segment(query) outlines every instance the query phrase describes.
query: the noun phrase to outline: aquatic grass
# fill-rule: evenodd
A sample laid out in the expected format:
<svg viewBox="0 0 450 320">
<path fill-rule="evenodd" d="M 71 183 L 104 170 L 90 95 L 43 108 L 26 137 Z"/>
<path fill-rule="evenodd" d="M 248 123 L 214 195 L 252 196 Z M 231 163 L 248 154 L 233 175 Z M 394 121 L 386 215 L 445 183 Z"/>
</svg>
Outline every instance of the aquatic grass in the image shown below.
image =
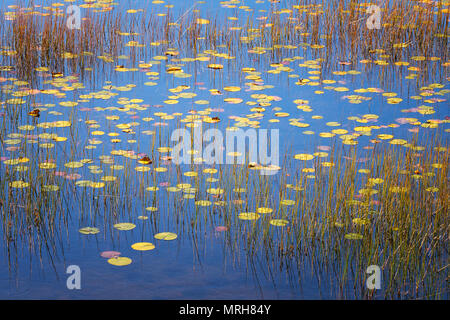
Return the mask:
<svg viewBox="0 0 450 320">
<path fill-rule="evenodd" d="M 150 172 L 135 173 L 136 159 L 130 154 L 114 154 L 112 163 L 101 161 L 101 167 L 105 174 L 118 176 L 116 181 L 106 183 L 106 188 L 79 187 L 72 182 L 56 178 L 33 163 L 25 174 L 15 172 L 1 165 L 2 224 L 8 248 L 22 237 L 44 246 L 55 230 L 67 230 L 69 215 L 81 225 L 100 225 L 113 242 L 121 235 L 113 229 L 113 224 L 125 220 L 132 221 L 150 205 L 159 208 L 145 223 L 151 233 L 172 227 L 181 236 L 185 233 L 191 237 L 197 251 L 206 235 L 219 221 L 230 229 L 225 232 L 224 251 L 230 252 L 239 264 L 242 251 L 246 256 L 245 262 L 251 269 L 256 259 L 273 269 L 269 274 L 295 264 L 300 271 L 308 265 L 316 272 L 319 284 L 335 273 L 339 295 L 358 297 L 374 297 L 365 289 L 363 277 L 367 265 L 378 264 L 383 268 L 383 278 L 388 280 L 383 293 L 384 297 L 439 297 L 445 284 L 446 258 L 445 254 L 448 240 L 448 146 L 441 152 L 440 135 L 425 139 L 428 147 L 424 150 L 415 150 L 415 137 L 405 146 L 388 145 L 384 142 L 365 152 L 352 146 L 344 146 L 334 140 L 327 161 L 335 165 L 328 168 L 318 156 L 313 160 L 314 178 L 301 170 L 307 167 L 293 160 L 293 154 L 285 154 L 282 169 L 277 177 L 263 176 L 248 167 L 248 155 L 245 164 L 217 165 L 218 186 L 226 190 L 222 199 L 226 205 L 218 210 L 211 195 L 205 191 L 215 183 L 205 183 L 204 165 L 177 166 L 163 161 L 157 147 L 172 145 L 169 139 L 170 127 L 159 126 L 151 138 L 151 143 L 142 150 L 153 158 Z M 399 17 L 394 13 L 383 17 L 388 25 L 378 32 L 365 30 L 363 24 L 345 22 L 365 20 L 364 10 L 352 1 L 349 7 L 346 1 L 326 2 L 327 7 L 308 6 L 296 20 L 283 19 L 279 13 L 271 12 L 267 20 L 273 26 L 263 28 L 250 17 L 239 32 L 232 33 L 222 25 L 218 18 L 212 18 L 207 26 L 194 22 L 204 15 L 184 15 L 173 24 L 174 17 L 168 12 L 164 19 L 150 17 L 148 21 L 114 15 L 89 17 L 82 32 L 64 30 L 63 19 L 44 17 L 42 38 L 38 37 L 41 25 L 37 18 L 21 14 L 12 24 L 12 32 L 4 35 L 17 54 L 6 56 L 17 69 L 20 79 L 32 74 L 37 66 L 47 66 L 49 71 L 65 73 L 79 72 L 89 67 L 104 72 L 112 70 L 120 54 L 129 53 L 131 66 L 141 59 L 147 60 L 150 55 L 161 54 L 166 57 L 159 66 L 160 72 L 181 57 L 173 55 L 175 42 L 181 50 L 180 55 L 197 54 L 206 49 L 213 49 L 206 55 L 214 60 L 225 57 L 220 53 L 223 47 L 229 50 L 225 56 L 231 69 L 240 67 L 232 56 L 254 50 L 257 63 L 274 62 L 302 51 L 329 68 L 335 68 L 334 49 L 343 61 L 351 60 L 354 65 L 361 55 L 376 59 L 377 54 L 390 53 L 393 61 L 403 57 L 394 44 L 421 36 L 423 43 L 414 49 L 408 44 L 408 54 L 437 54 L 445 60 L 445 37 L 433 38 L 432 33 L 444 30 L 442 25 L 419 24 L 418 32 L 397 27 Z M 91 126 L 77 125 L 78 112 L 76 108 L 69 112 L 72 125 L 69 129 L 70 153 L 66 147 L 55 148 L 62 161 L 92 159 L 100 153 L 84 149 L 85 141 L 79 142 L 84 130 L 90 138 Z M 144 188 L 166 181 L 171 186 L 189 181 L 196 189 L 194 199 L 181 199 L 182 192 L 170 193 L 163 186 L 151 195 Z M 20 106 L 11 104 L 6 109 L 16 121 L 3 121 L 2 143 L 7 132 L 14 132 L 23 112 Z M 254 221 L 243 221 L 237 217 L 241 212 L 254 212 L 260 207 L 269 207 L 275 211 Z M 403 0 L 395 10 L 418 15 L 419 22 L 431 17 L 430 10 L 418 13 L 403 8 L 411 3 Z M 12 191 L 9 182 L 26 177 L 31 187 Z M 55 195 L 42 194 L 41 187 L 49 183 L 56 183 L 61 190 Z M 36 147 L 37 159 L 52 160 L 52 150 Z M 146 48 L 123 46 L 122 36 L 146 44 Z M 290 222 L 284 227 L 270 225 L 268 221 L 279 215 Z M 290 210 L 279 205 L 286 194 L 296 202 Z M 363 176 L 357 170 L 361 168 L 360 155 L 369 158 L 363 166 L 371 171 Z M 111 148 L 115 151 L 133 148 L 125 141 Z M 283 46 L 295 44 L 298 38 L 305 42 L 292 52 Z M 195 206 L 195 200 L 212 200 L 212 205 L 205 207 Z M 85 167 L 67 171 L 91 177 Z M 120 35 L 121 25 L 129 25 L 128 31 L 139 35 Z M 13 154 L 31 154 L 26 144 Z M 116 174 L 116 169 L 109 172 L 111 164 L 120 164 L 125 167 Z M 44 49 L 40 57 L 28 49 L 40 46 Z M 93 53 L 70 57 L 81 48 Z M 167 166 L 168 172 L 158 173 L 153 170 L 159 166 Z M 196 177 L 182 176 L 187 170 L 198 172 Z M 233 193 L 235 187 L 246 188 L 245 193 Z M 217 75 L 218 86 L 223 87 L 224 77 Z M 302 187 L 293 190 L 286 188 L 288 183 Z M 324 39 L 327 46 L 321 49 L 310 45 L 320 45 Z M 153 41 L 161 41 L 161 46 L 148 46 Z M 387 70 L 379 70 L 380 78 L 385 78 Z M 383 179 L 382 183 L 373 184 L 370 179 Z M 327 38 L 320 35 L 322 29 L 328 30 Z M 61 218 L 65 228 L 57 229 Z M 267 50 L 271 53 L 266 56 L 257 54 Z M 23 110 L 33 105 L 28 100 Z M 305 23 L 298 29 L 295 21 Z M 140 26 L 146 26 L 142 38 Z M 108 152 L 104 142 L 102 155 Z M 301 35 L 299 29 L 312 35 Z M 435 162 L 443 165 L 434 169 Z M 163 30 L 162 34 L 155 34 L 156 30 Z M 190 122 L 202 125 L 200 120 Z M 348 239 L 349 234 L 359 236 Z M 438 191 L 426 191 L 431 187 Z"/>
<path fill-rule="evenodd" d="M 429 57 L 435 54 L 445 60 L 447 39 L 445 31 L 448 14 L 437 8 L 418 5 L 411 1 L 392 2 L 385 3 L 382 28 L 378 30 L 369 30 L 365 25 L 367 4 L 359 4 L 349 1 L 327 1 L 325 10 L 324 3 L 320 1 L 316 4 L 300 1 L 290 9 L 290 15 L 286 18 L 276 10 L 270 11 L 267 18 L 258 22 L 251 15 L 241 28 L 237 36 L 228 29 L 228 22 L 222 23 L 218 17 L 208 19 L 209 23 L 203 26 L 196 22 L 199 17 L 198 13 L 188 10 L 175 19 L 169 11 L 162 19 L 152 12 L 145 15 L 133 15 L 108 12 L 104 14 L 89 14 L 83 21 L 83 28 L 79 30 L 69 30 L 65 28 L 63 17 L 51 15 L 41 17 L 25 13 L 17 13 L 15 19 L 5 27 L 2 23 L 1 33 L 5 35 L 5 43 L 16 53 L 7 55 L 23 76 L 33 75 L 32 68 L 46 66 L 53 72 L 65 72 L 61 68 L 68 67 L 72 72 L 84 74 L 87 67 L 97 65 L 100 56 L 106 63 L 111 63 L 126 48 L 123 38 L 131 36 L 131 42 L 144 40 L 145 48 L 130 46 L 130 61 L 133 66 L 137 60 L 147 60 L 146 54 L 155 52 L 166 53 L 175 39 L 179 47 L 187 48 L 197 54 L 202 50 L 220 48 L 224 42 L 229 50 L 275 47 L 271 52 L 271 60 L 280 60 L 284 46 L 300 42 L 300 48 L 306 49 L 321 42 L 322 38 L 326 39 L 324 49 L 311 50 L 319 54 L 325 68 L 335 68 L 338 62 L 350 59 L 354 65 L 357 58 L 368 58 L 372 61 L 376 52 L 381 53 L 385 52 L 395 61 L 415 55 Z M 129 30 L 120 32 L 120 26 L 129 25 Z M 329 60 L 335 53 L 342 58 Z M 164 30 L 161 35 L 156 35 L 154 30 Z M 319 36 L 319 30 L 330 31 Z M 10 35 L 16 36 L 15 40 L 7 40 Z M 156 47 L 150 43 L 160 43 Z M 242 41 L 243 37 L 250 40 Z M 397 12 L 403 13 L 400 17 Z"/>
</svg>

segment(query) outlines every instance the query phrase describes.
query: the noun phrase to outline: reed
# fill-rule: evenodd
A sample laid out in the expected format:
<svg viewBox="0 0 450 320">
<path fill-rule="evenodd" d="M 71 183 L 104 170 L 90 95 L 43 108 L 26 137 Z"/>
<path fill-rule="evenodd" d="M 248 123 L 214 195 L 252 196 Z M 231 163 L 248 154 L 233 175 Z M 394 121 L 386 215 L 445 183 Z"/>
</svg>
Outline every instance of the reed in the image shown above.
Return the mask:
<svg viewBox="0 0 450 320">
<path fill-rule="evenodd" d="M 97 120 L 82 116 L 76 107 L 68 113 L 69 129 L 37 126 L 50 120 L 46 106 L 30 95 L 24 103 L 4 103 L 11 91 L 3 86 L 0 96 L 2 114 L 0 126 L 1 155 L 8 154 L 13 161 L 0 166 L 0 206 L 3 241 L 8 252 L 19 254 L 23 248 L 53 257 L 60 254 L 62 243 L 73 226 L 100 225 L 113 243 L 119 239 L 112 225 L 144 216 L 143 228 L 151 233 L 173 228 L 183 239 L 190 238 L 196 249 L 203 247 L 209 232 L 219 225 L 228 229 L 223 235 L 223 254 L 231 256 L 236 267 L 244 263 L 250 272 L 256 272 L 255 264 L 263 264 L 270 275 L 285 272 L 293 282 L 301 282 L 303 271 L 315 273 L 319 287 L 343 298 L 448 298 L 448 241 L 449 237 L 448 182 L 449 147 L 441 130 L 428 137 L 413 136 L 404 146 L 375 141 L 367 150 L 343 144 L 337 139 L 332 141 L 327 161 L 315 156 L 311 169 L 285 152 L 279 174 L 266 177 L 248 163 L 231 165 L 195 163 L 176 166 L 159 147 L 173 147 L 169 133 L 175 128 L 203 125 L 220 126 L 205 121 L 211 112 L 192 105 L 188 118 L 166 118 L 152 106 L 136 110 L 154 118 L 151 133 L 132 121 L 119 128 L 113 117 L 105 119 L 107 132 L 120 135 L 119 141 L 103 139 L 101 147 L 96 145 L 93 134 L 100 126 Z M 241 23 L 218 16 L 208 16 L 208 25 L 198 21 L 205 16 L 192 8 L 175 15 L 169 8 L 163 17 L 154 11 L 131 15 L 112 11 L 100 14 L 88 11 L 81 30 L 67 30 L 64 16 L 53 14 L 39 16 L 18 8 L 12 21 L 1 21 L 0 27 L 2 71 L 14 71 L 16 79 L 30 89 L 56 84 L 61 75 L 79 75 L 79 80 L 103 89 L 98 95 L 114 95 L 112 82 L 104 84 L 106 74 L 115 74 L 111 80 L 121 79 L 117 71 L 149 62 L 155 64 L 160 72 L 183 67 L 183 63 L 191 60 L 195 80 L 199 61 L 215 62 L 227 59 L 228 76 L 209 69 L 207 76 L 214 86 L 222 88 L 226 78 L 259 86 L 263 76 L 254 71 L 240 72 L 247 60 L 238 58 L 250 54 L 256 67 L 273 64 L 277 69 L 297 55 L 316 60 L 319 72 L 321 80 L 333 71 L 349 71 L 365 60 L 363 71 L 371 77 L 375 71 L 382 84 L 390 85 L 392 77 L 398 77 L 401 62 L 415 55 L 422 71 L 415 84 L 418 88 L 432 78 L 442 79 L 447 75 L 432 63 L 448 59 L 447 35 L 449 15 L 440 2 L 431 4 L 405 0 L 382 2 L 382 29 L 373 31 L 365 27 L 367 4 L 345 0 L 322 1 L 301 0 L 286 9 L 274 4 L 264 17 L 250 16 Z M 364 281 L 365 269 L 374 263 L 382 268 L 385 287 L 378 296 L 366 289 Z M 122 108 L 107 102 L 92 107 L 126 117 L 138 114 L 125 101 Z M 262 208 L 273 209 L 254 220 L 244 221 L 238 215 L 244 212 L 257 212 Z M 37 127 L 33 135 L 19 132 L 19 123 Z M 5 139 L 23 138 L 15 148 L 6 147 Z M 40 119 L 30 118 L 28 112 L 38 107 L 43 111 Z M 95 183 L 84 183 L 78 175 L 94 177 Z M 138 163 L 145 153 L 152 161 L 146 164 Z M 288 221 L 284 226 L 273 225 L 275 219 Z M 208 192 L 210 188 L 224 189 L 219 195 Z M 58 139 L 60 133 L 67 135 L 67 144 Z M 64 166 L 70 161 L 79 162 L 75 167 Z M 65 172 L 56 174 L 53 164 Z M 204 169 L 217 169 L 214 175 Z M 231 120 L 225 126 L 232 127 Z"/>
</svg>

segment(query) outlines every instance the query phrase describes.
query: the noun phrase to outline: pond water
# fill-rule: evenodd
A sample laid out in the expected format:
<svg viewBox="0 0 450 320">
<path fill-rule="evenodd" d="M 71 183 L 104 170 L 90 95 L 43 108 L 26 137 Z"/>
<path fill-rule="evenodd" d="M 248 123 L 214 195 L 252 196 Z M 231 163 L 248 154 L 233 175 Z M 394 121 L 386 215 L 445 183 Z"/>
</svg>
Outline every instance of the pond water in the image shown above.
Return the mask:
<svg viewBox="0 0 450 320">
<path fill-rule="evenodd" d="M 0 84 L 1 88 L 0 205 L 1 210 L 0 299 L 310 299 L 415 298 L 448 299 L 448 93 L 448 7 L 413 2 L 397 7 L 394 1 L 372 10 L 382 12 L 380 29 L 369 28 L 367 5 L 348 1 L 204 1 L 49 1 L 2 1 Z M 366 283 L 369 265 L 380 266 L 381 286 L 373 290 Z M 68 266 L 79 266 L 81 290 L 68 288 Z M 243 140 L 245 149 L 231 149 L 227 144 L 228 134 Z M 68 5 L 77 5 L 68 15 Z M 214 146 L 214 156 L 205 151 Z M 215 145 L 206 133 L 214 135 Z M 184 156 L 174 153 L 181 148 Z"/>
</svg>

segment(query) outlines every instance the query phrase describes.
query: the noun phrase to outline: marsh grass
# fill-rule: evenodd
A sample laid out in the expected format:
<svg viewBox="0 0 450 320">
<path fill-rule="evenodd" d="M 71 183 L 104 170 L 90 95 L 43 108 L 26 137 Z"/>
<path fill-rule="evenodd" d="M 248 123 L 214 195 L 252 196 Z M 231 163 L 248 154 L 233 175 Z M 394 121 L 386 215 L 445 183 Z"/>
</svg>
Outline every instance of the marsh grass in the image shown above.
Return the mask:
<svg viewBox="0 0 450 320">
<path fill-rule="evenodd" d="M 448 178 L 447 165 L 437 170 L 431 166 L 436 163 L 448 164 L 448 150 L 439 153 L 434 147 L 420 157 L 418 163 L 423 171 L 423 181 L 418 183 L 410 177 L 417 160 L 416 152 L 408 149 L 399 152 L 398 147 L 387 146 L 378 149 L 364 166 L 371 169 L 371 174 L 359 181 L 355 178 L 360 164 L 354 156 L 347 160 L 337 154 L 334 160 L 335 167 L 323 168 L 319 160 L 316 164 L 315 180 L 303 183 L 304 189 L 296 191 L 296 204 L 287 208 L 279 203 L 286 193 L 280 194 L 278 199 L 271 191 L 276 183 L 282 183 L 292 179 L 284 175 L 275 180 L 250 171 L 246 166 L 230 167 L 218 167 L 220 176 L 229 177 L 221 180 L 221 187 L 230 190 L 243 182 L 241 177 L 245 176 L 247 191 L 236 199 L 243 199 L 243 205 L 234 205 L 224 197 L 227 204 L 224 209 L 213 206 L 197 207 L 192 211 L 178 193 L 168 198 L 168 202 L 159 204 L 160 209 L 167 208 L 168 213 L 160 212 L 152 215 L 149 221 L 151 229 L 156 231 L 168 226 L 175 227 L 181 237 L 185 232 L 198 242 L 202 242 L 202 235 L 220 222 L 230 229 L 225 234 L 227 247 L 239 262 L 239 252 L 245 252 L 248 260 L 264 258 L 269 268 L 283 268 L 292 263 L 302 270 L 307 265 L 324 275 L 334 271 L 340 288 L 345 288 L 352 282 L 357 289 L 355 295 L 370 297 L 370 292 L 366 290 L 363 275 L 368 265 L 377 264 L 383 269 L 384 296 L 392 298 L 419 298 L 425 295 L 437 298 L 444 294 L 447 264 L 446 252 L 448 243 Z M 20 234 L 36 229 L 45 239 L 53 239 L 53 233 L 65 225 L 57 225 L 57 221 L 66 221 L 60 199 L 48 197 L 34 187 L 9 195 L 2 204 L 4 234 L 9 236 L 8 243 L 16 243 Z M 133 220 L 131 197 L 138 196 L 125 186 L 121 188 L 111 185 L 107 192 L 111 198 L 95 199 L 96 192 L 76 192 L 82 212 L 86 212 L 85 206 L 90 206 L 91 217 L 81 217 L 80 224 L 92 223 L 99 224 L 103 215 L 105 229 L 114 234 L 111 225 L 124 219 Z M 376 185 L 378 205 L 373 203 L 374 196 L 364 197 L 360 200 L 354 200 L 353 195 L 375 177 L 385 180 L 382 184 Z M 273 214 L 262 214 L 260 220 L 243 222 L 236 218 L 240 212 L 252 211 L 261 206 L 269 206 L 275 209 Z M 205 178 L 200 175 L 194 179 L 198 189 L 195 199 L 211 199 L 199 183 Z M 287 227 L 272 227 L 268 222 L 277 216 L 289 220 Z M 343 236 L 350 233 L 362 234 L 362 240 L 348 240 Z M 393 186 L 405 187 L 408 191 L 399 193 L 391 191 Z M 354 222 L 355 218 L 368 220 L 364 226 Z M 33 210 L 38 210 L 41 214 L 30 220 Z M 430 186 L 438 188 L 436 192 L 425 191 Z M 60 212 L 57 220 L 51 213 Z M 33 199 L 41 199 L 32 207 Z M 298 170 L 294 164 L 290 169 Z M 341 292 L 344 297 L 352 296 Z"/>
<path fill-rule="evenodd" d="M 438 2 L 432 5 L 407 0 L 378 3 L 382 10 L 382 29 L 367 29 L 365 22 L 369 16 L 366 12 L 369 3 L 360 4 L 354 1 L 337 0 L 331 1 L 305 1 L 300 1 L 284 12 L 276 5 L 260 19 L 250 16 L 238 28 L 235 21 L 223 21 L 217 16 L 208 17 L 210 22 L 205 25 L 197 23 L 201 15 L 191 8 L 174 16 L 169 8 L 163 18 L 153 11 L 131 14 L 110 11 L 106 13 L 97 14 L 87 11 L 80 30 L 69 30 L 65 25 L 65 16 L 52 14 L 41 16 L 18 9 L 12 21 L 2 21 L 0 28 L 4 56 L 17 70 L 22 79 L 36 79 L 35 68 L 46 67 L 53 73 L 78 73 L 92 77 L 96 76 L 95 70 L 112 71 L 118 56 L 128 51 L 131 66 L 140 60 L 147 60 L 150 55 L 171 53 L 174 45 L 184 49 L 183 54 L 196 56 L 205 50 L 216 51 L 223 47 L 228 49 L 230 58 L 240 52 L 269 52 L 271 61 L 280 61 L 293 52 L 311 50 L 314 58 L 320 58 L 323 71 L 337 69 L 340 61 L 349 61 L 353 67 L 358 63 L 358 59 L 367 59 L 369 68 L 373 64 L 388 63 L 389 68 L 383 68 L 383 72 L 396 67 L 394 63 L 415 56 L 424 56 L 426 62 L 431 56 L 439 57 L 441 61 L 447 60 L 448 48 L 448 37 L 447 32 L 449 13 L 444 11 L 442 5 Z M 422 81 L 428 77 L 426 67 L 421 73 Z M 255 60 L 265 59 L 259 54 L 255 54 Z M 130 45 L 133 41 L 139 45 Z"/>
</svg>

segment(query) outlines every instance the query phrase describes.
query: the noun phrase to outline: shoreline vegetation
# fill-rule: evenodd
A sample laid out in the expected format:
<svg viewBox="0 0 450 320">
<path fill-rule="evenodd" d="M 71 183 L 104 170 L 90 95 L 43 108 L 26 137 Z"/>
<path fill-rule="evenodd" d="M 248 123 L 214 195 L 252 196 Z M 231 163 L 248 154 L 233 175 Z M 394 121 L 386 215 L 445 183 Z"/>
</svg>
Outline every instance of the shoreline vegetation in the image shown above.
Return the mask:
<svg viewBox="0 0 450 320">
<path fill-rule="evenodd" d="M 415 58 L 423 65 L 430 61 L 448 61 L 448 33 L 449 9 L 440 0 L 431 4 L 424 1 L 385 1 L 380 5 L 382 16 L 381 29 L 368 29 L 366 25 L 368 4 L 342 0 L 314 1 L 302 1 L 288 9 L 280 9 L 275 6 L 264 17 L 256 18 L 250 16 L 243 25 L 239 25 L 234 18 L 214 16 L 209 19 L 202 18 L 195 6 L 174 16 L 170 7 L 162 14 L 144 9 L 134 10 L 130 13 L 114 10 L 88 10 L 82 19 L 80 30 L 66 28 L 67 17 L 62 9 L 54 9 L 54 13 L 26 8 L 17 8 L 5 16 L 12 21 L 4 21 L 0 26 L 2 56 L 10 58 L 10 63 L 25 81 L 36 76 L 36 68 L 47 68 L 54 73 L 85 73 L 96 69 L 91 67 L 100 64 L 109 71 L 117 67 L 118 57 L 127 52 L 129 64 L 136 67 L 137 62 L 158 54 L 162 54 L 175 61 L 180 53 L 179 48 L 184 48 L 183 54 L 194 58 L 207 56 L 213 65 L 216 55 L 214 50 L 227 49 L 229 54 L 222 54 L 222 58 L 229 59 L 233 64 L 241 61 L 234 57 L 237 51 L 252 54 L 257 59 L 266 52 L 272 61 L 281 60 L 299 49 L 310 50 L 323 70 L 334 70 L 363 63 L 369 68 L 373 65 L 400 67 L 405 59 Z M 428 77 L 427 67 L 423 69 L 418 79 Z M 385 57 L 377 58 L 380 54 Z"/>
</svg>

